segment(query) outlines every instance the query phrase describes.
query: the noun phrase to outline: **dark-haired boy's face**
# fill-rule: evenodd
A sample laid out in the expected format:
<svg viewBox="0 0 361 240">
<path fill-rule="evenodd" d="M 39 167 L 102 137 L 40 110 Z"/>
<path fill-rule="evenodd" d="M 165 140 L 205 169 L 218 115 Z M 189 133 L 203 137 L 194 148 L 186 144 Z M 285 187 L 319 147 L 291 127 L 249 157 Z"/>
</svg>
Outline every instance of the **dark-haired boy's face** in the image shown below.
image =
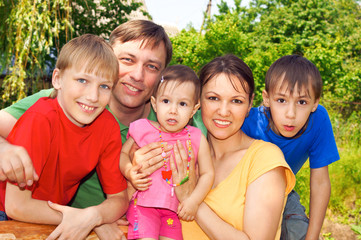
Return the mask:
<svg viewBox="0 0 361 240">
<path fill-rule="evenodd" d="M 119 63 L 119 83 L 113 88 L 112 104 L 120 104 L 122 107 L 135 109 L 144 105 L 149 100 L 155 85 L 160 78 L 160 74 L 165 67 L 166 57 L 166 50 L 163 42 L 154 48 L 150 45 L 144 44 L 141 40 L 136 40 L 123 43 L 119 42 L 115 43 L 113 47 L 116 56 L 117 56 Z"/>
<path fill-rule="evenodd" d="M 307 121 L 311 113 L 316 110 L 320 99 L 315 99 L 315 94 L 312 88 L 311 84 L 309 84 L 308 88 L 304 87 L 300 89 L 296 85 L 292 93 L 289 89 L 288 86 L 279 81 L 281 83 L 273 89 L 273 90 L 269 92 L 263 91 L 263 98 L 265 106 L 269 107 L 271 114 L 273 123 L 272 130 L 276 133 L 280 135 L 288 138 L 293 137 L 303 128 Z"/>
</svg>

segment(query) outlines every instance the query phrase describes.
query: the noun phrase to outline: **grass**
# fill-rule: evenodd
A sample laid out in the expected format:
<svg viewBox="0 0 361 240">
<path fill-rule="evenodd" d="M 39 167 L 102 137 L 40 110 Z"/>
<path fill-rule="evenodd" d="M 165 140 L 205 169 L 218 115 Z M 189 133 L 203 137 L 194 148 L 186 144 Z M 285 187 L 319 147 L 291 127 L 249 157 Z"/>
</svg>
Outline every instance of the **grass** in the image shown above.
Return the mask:
<svg viewBox="0 0 361 240">
<path fill-rule="evenodd" d="M 361 111 L 355 111 L 345 119 L 339 113 L 331 113 L 330 115 L 340 155 L 340 160 L 329 165 L 329 172 L 332 189 L 330 201 L 328 207 L 327 217 L 336 218 L 339 223 L 350 225 L 352 229 L 358 236 L 361 240 L 361 126 L 360 122 L 361 116 Z M 301 196 L 301 202 L 306 208 L 307 214 L 309 211 L 309 182 L 310 170 L 308 164 L 305 164 L 296 177 L 297 181 L 295 189 Z M 323 236 L 327 239 L 333 239 L 328 236 Z"/>
</svg>

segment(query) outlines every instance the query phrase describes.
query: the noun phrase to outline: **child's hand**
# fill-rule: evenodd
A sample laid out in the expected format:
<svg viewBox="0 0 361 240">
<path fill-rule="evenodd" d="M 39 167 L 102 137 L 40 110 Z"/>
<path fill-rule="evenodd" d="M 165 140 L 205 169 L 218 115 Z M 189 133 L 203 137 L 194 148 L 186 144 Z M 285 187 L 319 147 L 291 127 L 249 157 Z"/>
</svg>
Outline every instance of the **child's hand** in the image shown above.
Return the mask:
<svg viewBox="0 0 361 240">
<path fill-rule="evenodd" d="M 80 240 L 85 239 L 92 229 L 97 225 L 96 222 L 98 218 L 97 214 L 92 208 L 78 209 L 49 202 L 48 203 L 49 207 L 63 215 L 61 222 L 52 233 L 48 236 L 47 240 L 60 239 L 78 239 Z"/>
<path fill-rule="evenodd" d="M 97 235 L 99 239 L 103 239 L 126 240 L 126 238 L 124 234 L 119 228 L 116 222 L 111 224 L 104 224 L 100 226 L 95 228 L 94 231 Z"/>
<path fill-rule="evenodd" d="M 136 165 L 132 167 L 129 172 L 129 180 L 134 187 L 136 189 L 140 191 L 144 191 L 148 189 L 151 184 L 151 178 L 147 178 L 149 175 L 146 173 L 141 173 L 140 170 L 143 167 L 140 165 Z"/>
<path fill-rule="evenodd" d="M 178 217 L 183 220 L 186 221 L 193 221 L 194 219 L 199 206 L 193 201 L 189 198 L 188 198 L 178 205 Z"/>
</svg>

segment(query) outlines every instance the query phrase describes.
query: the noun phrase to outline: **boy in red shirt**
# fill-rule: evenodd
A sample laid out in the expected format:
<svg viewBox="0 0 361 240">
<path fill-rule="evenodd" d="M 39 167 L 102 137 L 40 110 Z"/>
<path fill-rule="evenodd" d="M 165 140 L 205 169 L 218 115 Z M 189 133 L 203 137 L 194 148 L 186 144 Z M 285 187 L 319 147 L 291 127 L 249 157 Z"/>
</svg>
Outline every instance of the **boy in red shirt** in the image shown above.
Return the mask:
<svg viewBox="0 0 361 240">
<path fill-rule="evenodd" d="M 23 146 L 30 156 L 39 179 L 35 184 L 22 190 L 17 186 L 9 182 L 0 182 L 0 194 L 1 198 L 0 211 L 5 211 L 10 218 L 26 222 L 59 225 L 48 238 L 53 239 L 84 239 L 90 231 L 106 223 L 112 223 L 121 217 L 128 208 L 128 200 L 126 192 L 126 182 L 119 169 L 119 161 L 121 146 L 121 139 L 119 126 L 110 112 L 105 108 L 110 98 L 112 89 L 118 80 L 118 61 L 110 45 L 98 36 L 87 34 L 70 41 L 63 47 L 59 55 L 52 77 L 52 83 L 55 89 L 51 97 L 41 98 L 21 117 L 12 130 L 7 139 L 12 144 Z M 95 167 L 107 199 L 99 205 L 82 209 L 77 209 L 66 206 L 75 194 L 81 180 L 89 174 Z"/>
</svg>

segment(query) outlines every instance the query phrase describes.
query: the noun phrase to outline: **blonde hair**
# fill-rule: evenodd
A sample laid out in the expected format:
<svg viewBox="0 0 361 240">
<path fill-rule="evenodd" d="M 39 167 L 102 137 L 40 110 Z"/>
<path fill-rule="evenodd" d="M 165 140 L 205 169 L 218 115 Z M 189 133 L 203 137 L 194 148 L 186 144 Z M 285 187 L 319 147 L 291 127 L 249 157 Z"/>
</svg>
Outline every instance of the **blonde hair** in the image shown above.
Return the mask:
<svg viewBox="0 0 361 240">
<path fill-rule="evenodd" d="M 73 67 L 74 66 L 79 66 L 84 67 L 86 73 L 91 73 L 104 78 L 111 80 L 115 85 L 118 81 L 119 69 L 118 61 L 110 44 L 108 43 L 102 38 L 98 36 L 90 34 L 85 34 L 71 40 L 63 46 L 57 59 L 56 66 L 59 70 L 60 74 L 65 70 Z M 57 93 L 55 89 L 50 97 L 56 97 Z"/>
</svg>

